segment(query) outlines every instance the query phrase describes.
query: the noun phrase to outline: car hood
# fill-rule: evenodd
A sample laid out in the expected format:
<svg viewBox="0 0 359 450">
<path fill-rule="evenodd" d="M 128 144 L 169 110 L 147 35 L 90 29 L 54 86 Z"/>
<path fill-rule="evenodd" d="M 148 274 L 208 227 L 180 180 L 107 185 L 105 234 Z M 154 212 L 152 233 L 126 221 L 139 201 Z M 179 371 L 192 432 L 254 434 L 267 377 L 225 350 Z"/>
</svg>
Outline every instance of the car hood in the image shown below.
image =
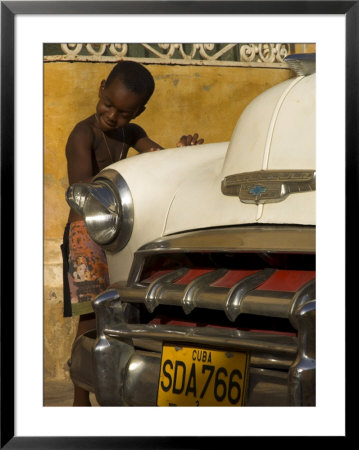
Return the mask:
<svg viewBox="0 0 359 450">
<path fill-rule="evenodd" d="M 128 277 L 129 266 L 135 252 L 144 245 L 163 236 L 195 230 L 226 226 L 256 224 L 284 224 L 315 225 L 315 192 L 302 192 L 291 194 L 279 203 L 253 204 L 243 203 L 237 195 L 231 196 L 222 194 L 222 183 L 225 177 L 245 172 L 277 170 L 315 170 L 315 110 L 314 97 L 315 81 L 313 76 L 288 80 L 266 91 L 254 100 L 243 112 L 237 124 L 230 142 L 206 144 L 194 147 L 175 148 L 138 155 L 115 163 L 109 167 L 119 172 L 129 187 L 134 211 L 134 223 L 131 237 L 125 248 L 116 253 L 107 253 L 111 280 L 124 280 Z"/>
<path fill-rule="evenodd" d="M 315 225 L 315 192 L 311 191 L 295 193 L 276 203 L 258 204 L 248 204 L 241 202 L 238 196 L 229 196 L 222 193 L 221 184 L 225 177 L 246 172 L 281 170 L 315 170 L 315 74 L 307 77 L 297 77 L 280 84 L 266 91 L 255 99 L 243 112 L 236 126 L 224 158 L 220 156 L 206 160 L 205 154 L 203 162 L 185 177 L 173 196 L 166 220 L 164 234 L 170 234 L 193 229 L 254 223 Z"/>
</svg>

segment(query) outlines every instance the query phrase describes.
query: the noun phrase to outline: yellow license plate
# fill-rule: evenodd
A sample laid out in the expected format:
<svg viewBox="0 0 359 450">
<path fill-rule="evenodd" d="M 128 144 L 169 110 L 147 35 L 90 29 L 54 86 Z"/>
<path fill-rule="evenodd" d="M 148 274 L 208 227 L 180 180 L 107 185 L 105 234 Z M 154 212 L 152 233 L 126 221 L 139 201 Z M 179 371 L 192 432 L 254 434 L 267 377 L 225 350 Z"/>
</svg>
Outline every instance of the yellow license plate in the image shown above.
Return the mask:
<svg viewBox="0 0 359 450">
<path fill-rule="evenodd" d="M 171 345 L 163 345 L 161 368 L 158 390 L 157 405 L 162 406 L 242 406 L 245 400 L 249 355 L 244 352 L 224 351 L 205 348 Z"/>
</svg>

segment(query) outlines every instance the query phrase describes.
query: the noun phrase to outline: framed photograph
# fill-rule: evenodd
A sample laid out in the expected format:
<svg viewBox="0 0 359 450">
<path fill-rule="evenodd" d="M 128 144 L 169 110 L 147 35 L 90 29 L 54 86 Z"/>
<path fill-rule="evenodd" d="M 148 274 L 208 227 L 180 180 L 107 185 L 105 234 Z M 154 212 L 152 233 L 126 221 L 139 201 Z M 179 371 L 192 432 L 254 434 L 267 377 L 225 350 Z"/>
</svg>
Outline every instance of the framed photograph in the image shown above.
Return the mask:
<svg viewBox="0 0 359 450">
<path fill-rule="evenodd" d="M 1 140 L 1 448 L 188 448 L 197 448 L 232 439 L 257 436 L 276 437 L 349 436 L 346 424 L 346 336 L 346 300 L 355 278 L 352 257 L 357 241 L 353 220 L 349 216 L 357 204 L 358 184 L 358 53 L 359 2 L 327 1 L 314 2 L 274 1 L 207 1 L 21 2 L 3 1 L 1 5 Z M 149 64 L 148 55 L 182 51 L 184 60 L 195 53 L 193 67 L 211 67 L 211 53 L 225 54 L 230 49 L 241 51 L 238 43 L 256 43 L 242 45 L 252 69 L 259 63 L 248 55 L 254 48 L 260 53 L 263 45 L 263 60 L 268 71 L 277 71 L 270 80 L 244 79 L 243 98 L 233 108 L 249 103 L 260 83 L 269 87 L 282 81 L 281 52 L 292 46 L 290 53 L 315 51 L 317 70 L 316 99 L 316 152 L 317 180 L 316 203 L 316 259 L 318 303 L 316 321 L 316 403 L 312 407 L 194 408 L 187 406 L 181 408 L 127 407 L 76 408 L 48 396 L 43 379 L 59 377 L 69 369 L 52 355 L 71 347 L 77 324 L 69 319 L 65 330 L 53 312 L 62 308 L 60 288 L 47 289 L 46 280 L 58 278 L 58 230 L 66 223 L 58 223 L 68 205 L 60 198 L 67 182 L 59 167 L 65 158 L 49 158 L 50 151 L 63 149 L 72 126 L 81 119 L 79 114 L 94 109 L 87 97 L 93 96 L 116 56 L 121 55 Z M 236 122 L 227 119 L 228 129 L 214 130 L 223 113 L 209 102 L 212 112 L 200 122 L 200 136 L 207 125 L 209 141 L 218 142 L 227 139 Z M 142 123 L 166 149 L 172 146 L 165 120 L 156 122 L 144 114 Z M 173 117 L 185 116 L 189 127 L 196 118 L 195 104 L 208 97 L 198 97 L 181 108 L 174 106 Z M 160 69 L 154 72 L 161 86 L 176 86 L 180 82 Z M 182 79 L 200 78 L 198 73 L 186 71 L 185 62 L 167 61 L 184 67 Z M 221 71 L 217 72 L 228 90 L 241 93 Z M 64 61 L 73 68 L 71 78 L 62 69 Z M 160 110 L 162 96 L 154 97 L 154 105 Z M 277 59 L 269 62 L 268 49 L 272 49 Z M 84 67 L 92 74 L 85 79 L 81 72 Z M 213 88 L 209 81 L 202 90 L 207 93 Z M 177 132 L 178 122 L 170 126 Z M 259 44 L 263 42 L 290 44 Z"/>
</svg>

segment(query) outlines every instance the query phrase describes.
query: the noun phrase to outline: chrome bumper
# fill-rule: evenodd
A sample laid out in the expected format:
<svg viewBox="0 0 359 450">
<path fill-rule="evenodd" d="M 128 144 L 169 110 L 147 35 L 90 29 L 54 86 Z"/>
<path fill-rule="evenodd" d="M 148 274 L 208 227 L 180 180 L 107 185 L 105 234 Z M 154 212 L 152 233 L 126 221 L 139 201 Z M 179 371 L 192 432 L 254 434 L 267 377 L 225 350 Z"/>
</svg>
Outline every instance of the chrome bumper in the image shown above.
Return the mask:
<svg viewBox="0 0 359 450">
<path fill-rule="evenodd" d="M 107 342 L 107 352 L 103 352 L 103 347 L 99 348 L 96 340 L 88 335 L 82 335 L 76 342 L 72 356 L 71 377 L 74 383 L 96 394 L 97 401 L 103 406 L 156 406 L 158 383 L 160 371 L 161 353 L 129 348 L 126 353 L 127 357 L 119 359 L 119 353 L 125 349 L 117 347 L 118 341 L 110 338 Z M 251 367 L 249 373 L 249 383 L 246 406 L 288 406 L 288 373 L 284 373 L 278 370 L 264 369 Z M 98 352 L 103 354 L 98 358 Z M 92 348 L 92 352 L 88 352 L 89 348 Z"/>
<path fill-rule="evenodd" d="M 271 335 L 264 336 L 256 333 L 210 328 L 195 328 L 172 326 L 148 325 L 129 325 L 123 320 L 124 304 L 120 301 L 117 291 L 108 291 L 98 297 L 94 305 L 97 319 L 97 337 L 95 331 L 87 333 L 78 338 L 73 348 L 70 370 L 71 377 L 74 383 L 95 394 L 100 406 L 156 406 L 162 347 L 164 342 L 180 342 L 195 346 L 197 344 L 242 350 L 250 352 L 251 358 L 246 406 L 315 406 L 315 378 L 314 331 L 311 335 L 299 333 L 299 338 Z M 314 330 L 315 312 L 315 301 L 311 301 L 303 305 L 298 314 L 299 327 Z"/>
</svg>

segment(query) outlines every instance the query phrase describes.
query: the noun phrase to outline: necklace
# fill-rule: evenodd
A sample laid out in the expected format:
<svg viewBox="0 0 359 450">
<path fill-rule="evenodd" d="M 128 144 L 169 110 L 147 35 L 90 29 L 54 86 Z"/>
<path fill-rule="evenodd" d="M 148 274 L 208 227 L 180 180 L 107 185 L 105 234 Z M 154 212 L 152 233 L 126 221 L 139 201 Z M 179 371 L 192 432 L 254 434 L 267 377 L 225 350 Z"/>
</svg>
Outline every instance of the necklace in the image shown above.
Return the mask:
<svg viewBox="0 0 359 450">
<path fill-rule="evenodd" d="M 103 130 L 100 128 L 103 138 L 104 141 L 111 161 L 111 164 L 115 162 L 114 161 L 107 141 L 106 136 Z M 120 160 L 122 159 L 124 151 L 125 139 L 125 135 L 124 130 L 125 129 L 121 128 L 122 132 L 122 139 L 123 137 L 122 147 L 119 159 Z M 99 125 L 99 119 L 96 113 L 95 115 L 96 119 Z"/>
</svg>

